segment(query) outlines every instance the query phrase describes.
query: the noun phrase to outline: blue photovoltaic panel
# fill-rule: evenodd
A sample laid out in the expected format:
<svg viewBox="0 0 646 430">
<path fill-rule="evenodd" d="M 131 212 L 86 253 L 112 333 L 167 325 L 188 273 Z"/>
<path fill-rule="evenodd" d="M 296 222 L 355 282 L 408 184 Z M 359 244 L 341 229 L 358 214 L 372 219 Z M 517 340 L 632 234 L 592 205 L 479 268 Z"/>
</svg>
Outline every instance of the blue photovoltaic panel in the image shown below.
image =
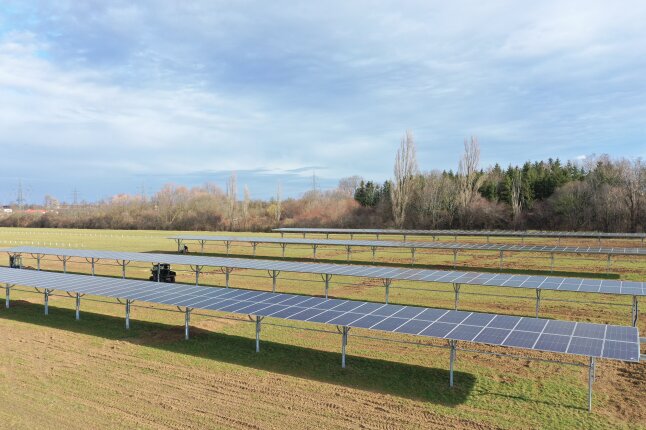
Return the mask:
<svg viewBox="0 0 646 430">
<path fill-rule="evenodd" d="M 497 244 L 489 243 L 475 244 L 451 242 L 409 241 L 358 240 L 321 239 L 262 237 L 225 236 L 203 235 L 179 235 L 167 238 L 183 243 L 188 242 L 210 242 L 264 244 L 318 246 L 327 246 L 385 248 L 457 250 L 461 251 L 497 251 L 582 254 L 624 255 L 639 256 L 646 256 L 646 248 L 633 247 L 629 248 L 623 247 L 550 246 L 540 245 Z"/>
<path fill-rule="evenodd" d="M 590 238 L 641 239 L 646 238 L 646 233 L 619 233 L 597 232 L 571 232 L 537 231 L 497 230 L 414 230 L 392 229 L 352 229 L 318 228 L 276 228 L 271 231 L 282 233 L 308 233 L 331 234 L 377 234 L 384 235 L 455 236 L 529 237 L 566 238 Z"/>
<path fill-rule="evenodd" d="M 314 322 L 455 340 L 555 352 L 632 361 L 639 361 L 639 336 L 637 328 L 585 323 L 580 324 L 569 322 L 417 307 L 323 298 L 214 287 L 175 285 L 153 282 L 4 268 L 0 268 L 0 283 L 15 285 L 139 301 L 234 313 L 250 314 L 310 322 Z"/>
<path fill-rule="evenodd" d="M 74 257 L 99 260 L 122 261 L 137 261 L 155 263 L 165 263 L 191 266 L 214 267 L 284 272 L 321 274 L 382 279 L 465 284 L 498 287 L 526 288 L 546 290 L 599 293 L 621 295 L 646 296 L 646 282 L 629 281 L 520 275 L 420 269 L 389 268 L 370 266 L 315 263 L 288 262 L 271 260 L 197 256 L 91 250 L 61 249 L 23 246 L 7 249 L 9 254 L 53 255 L 61 257 Z"/>
</svg>

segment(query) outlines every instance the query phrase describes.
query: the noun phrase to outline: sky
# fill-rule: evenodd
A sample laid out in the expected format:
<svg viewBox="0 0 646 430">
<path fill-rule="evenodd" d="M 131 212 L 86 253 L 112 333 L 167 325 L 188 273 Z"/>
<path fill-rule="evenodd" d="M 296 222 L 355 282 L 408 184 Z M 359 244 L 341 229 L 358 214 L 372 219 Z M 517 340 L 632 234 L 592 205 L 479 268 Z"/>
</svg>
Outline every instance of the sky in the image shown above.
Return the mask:
<svg viewBox="0 0 646 430">
<path fill-rule="evenodd" d="M 210 180 L 224 188 L 227 177 L 235 170 L 240 190 L 246 183 L 253 198 L 268 198 L 281 186 L 283 196 L 297 196 L 312 188 L 313 173 L 321 190 L 333 188 L 340 178 L 353 175 L 380 181 L 390 178 L 396 150 L 406 129 L 414 132 L 420 170 L 456 169 L 465 137 L 476 136 L 481 144 L 481 167 L 552 158 L 575 160 L 595 153 L 628 158 L 646 157 L 646 3 L 642 0 L 617 2 L 585 0 L 504 1 L 336 1 L 314 2 L 252 1 L 223 2 L 217 1 L 0 1 L 0 203 L 15 201 L 19 182 L 28 201 L 39 203 L 46 193 L 70 202 L 76 189 L 78 199 L 92 201 L 119 193 L 152 193 L 168 182 L 194 187 Z"/>
</svg>

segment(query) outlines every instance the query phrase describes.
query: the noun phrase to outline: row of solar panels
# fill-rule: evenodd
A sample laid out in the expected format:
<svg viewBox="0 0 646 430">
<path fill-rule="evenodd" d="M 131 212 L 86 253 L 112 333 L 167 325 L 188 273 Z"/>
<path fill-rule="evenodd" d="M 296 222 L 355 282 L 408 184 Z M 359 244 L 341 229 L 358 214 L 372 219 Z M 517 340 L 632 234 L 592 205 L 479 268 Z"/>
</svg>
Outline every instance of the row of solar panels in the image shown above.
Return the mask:
<svg viewBox="0 0 646 430">
<path fill-rule="evenodd" d="M 646 233 L 619 233 L 597 232 L 570 232 L 536 231 L 496 230 L 418 230 L 396 229 L 350 229 L 328 228 L 278 228 L 271 231 L 282 233 L 309 233 L 332 234 L 364 234 L 379 235 L 444 236 L 472 236 L 527 237 L 562 238 L 572 237 L 573 238 L 588 238 L 627 239 L 631 238 L 636 239 L 646 239 Z"/>
<path fill-rule="evenodd" d="M 24 246 L 11 248 L 5 251 L 12 254 L 50 255 L 64 257 L 74 257 L 120 261 L 134 261 L 199 266 L 272 271 L 371 278 L 378 279 L 446 283 L 562 291 L 641 296 L 646 294 L 646 282 L 545 276 L 525 275 L 420 269 L 317 263 L 291 262 L 261 259 L 251 259 L 169 254 L 90 250 L 61 249 Z"/>
<path fill-rule="evenodd" d="M 337 246 L 391 248 L 420 249 L 472 250 L 485 251 L 535 252 L 554 253 L 596 254 L 611 255 L 646 256 L 646 248 L 598 247 L 527 245 L 516 245 L 512 244 L 506 245 L 485 243 L 481 244 L 474 244 L 451 242 L 393 241 L 375 240 L 353 240 L 285 238 L 265 237 L 221 236 L 205 235 L 177 235 L 168 238 L 176 241 L 219 242 L 261 243 L 287 245 L 287 244 L 317 246 Z"/>
<path fill-rule="evenodd" d="M 324 298 L 225 288 L 162 284 L 153 282 L 0 268 L 0 282 L 36 288 L 169 305 L 239 314 L 271 317 L 306 322 L 312 322 L 415 335 L 419 336 L 492 345 L 636 362 L 640 357 L 639 334 L 637 328 L 600 324 L 580 323 L 439 309 Z"/>
</svg>

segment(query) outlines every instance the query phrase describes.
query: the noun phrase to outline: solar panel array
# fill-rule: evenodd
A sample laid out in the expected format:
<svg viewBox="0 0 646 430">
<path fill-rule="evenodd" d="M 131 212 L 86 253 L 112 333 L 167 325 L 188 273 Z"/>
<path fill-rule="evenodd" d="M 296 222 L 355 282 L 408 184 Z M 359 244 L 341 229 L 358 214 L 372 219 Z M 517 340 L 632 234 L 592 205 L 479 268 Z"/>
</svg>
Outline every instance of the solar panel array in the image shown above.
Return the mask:
<svg viewBox="0 0 646 430">
<path fill-rule="evenodd" d="M 516 237 L 578 238 L 591 238 L 642 239 L 646 238 L 646 233 L 620 233 L 598 232 L 570 232 L 536 231 L 498 230 L 418 230 L 396 229 L 349 229 L 327 228 L 278 228 L 271 231 L 283 233 L 307 233 L 340 234 L 369 234 L 392 235 L 403 235 L 456 236 L 483 236 Z"/>
<path fill-rule="evenodd" d="M 511 244 L 507 245 L 483 243 L 479 244 L 473 244 L 450 242 L 391 241 L 375 240 L 352 240 L 287 238 L 265 237 L 220 236 L 194 235 L 179 235 L 170 237 L 169 239 L 184 241 L 200 241 L 262 243 L 327 246 L 345 246 L 366 247 L 432 249 L 463 250 L 494 251 L 527 252 L 562 253 L 590 254 L 646 256 L 646 248 L 604 247 L 521 245 Z"/>
<path fill-rule="evenodd" d="M 646 295 L 646 282 L 527 275 L 419 269 L 316 263 L 289 262 L 261 259 L 250 259 L 167 254 L 45 248 L 24 246 L 11 248 L 4 251 L 13 254 L 27 254 L 54 255 L 64 257 L 75 257 L 122 261 L 133 261 L 240 269 L 278 271 L 381 279 L 474 285 L 549 290 L 639 296 Z"/>
<path fill-rule="evenodd" d="M 271 317 L 304 322 L 311 322 L 452 340 L 576 355 L 636 362 L 640 357 L 639 334 L 637 328 L 600 324 L 582 323 L 459 311 L 315 297 L 226 288 L 172 285 L 153 282 L 0 268 L 0 282 L 37 288 L 123 299 L 239 314 Z"/>
</svg>

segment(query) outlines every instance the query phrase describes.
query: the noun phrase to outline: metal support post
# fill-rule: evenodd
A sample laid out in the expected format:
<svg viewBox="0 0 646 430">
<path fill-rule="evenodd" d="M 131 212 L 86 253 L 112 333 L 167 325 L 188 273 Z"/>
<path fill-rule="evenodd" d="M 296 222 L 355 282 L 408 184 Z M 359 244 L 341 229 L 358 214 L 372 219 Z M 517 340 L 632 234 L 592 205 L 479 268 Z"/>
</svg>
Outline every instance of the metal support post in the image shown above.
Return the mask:
<svg viewBox="0 0 646 430">
<path fill-rule="evenodd" d="M 231 243 L 232 242 L 228 241 L 223 242 L 225 243 L 226 251 L 226 255 L 228 256 L 230 252 L 230 247 Z"/>
<path fill-rule="evenodd" d="M 489 243 L 490 243 L 490 236 L 487 235 L 486 238 L 486 242 Z"/>
<path fill-rule="evenodd" d="M 449 384 L 451 388 L 454 386 L 454 363 L 456 358 L 456 354 L 457 342 L 458 341 L 452 340 L 449 341 L 450 351 L 450 367 Z"/>
<path fill-rule="evenodd" d="M 380 237 L 379 233 L 376 233 L 376 240 L 379 240 L 379 235 Z"/>
<path fill-rule="evenodd" d="M 37 270 L 40 271 L 41 261 L 41 256 L 39 253 L 36 257 L 37 263 Z"/>
<path fill-rule="evenodd" d="M 129 300 L 126 300 L 125 309 L 126 313 L 125 320 L 125 327 L 126 329 L 130 329 L 130 316 L 131 300 L 127 299 Z"/>
<path fill-rule="evenodd" d="M 453 267 L 455 270 L 457 263 L 457 259 L 458 249 L 454 249 L 453 252 Z"/>
<path fill-rule="evenodd" d="M 325 297 L 327 300 L 328 296 L 329 286 L 332 275 L 328 274 L 324 274 L 326 275 L 321 275 L 325 283 Z"/>
<path fill-rule="evenodd" d="M 204 253 L 204 249 L 205 241 L 201 240 L 203 241 L 200 241 L 200 252 L 203 253 Z"/>
<path fill-rule="evenodd" d="M 406 242 L 406 239 L 407 235 L 405 234 L 403 234 L 403 241 Z"/>
<path fill-rule="evenodd" d="M 346 350 L 348 338 L 348 333 L 350 329 L 350 327 L 344 326 L 342 328 L 342 368 L 346 368 Z"/>
<path fill-rule="evenodd" d="M 632 325 L 633 327 L 637 327 L 639 312 L 639 305 L 638 298 L 637 296 L 633 296 L 632 311 Z"/>
<path fill-rule="evenodd" d="M 388 304 L 389 302 L 389 291 L 392 280 L 390 279 L 384 279 L 383 281 L 385 289 L 385 303 Z"/>
<path fill-rule="evenodd" d="M 8 284 L 6 284 L 5 289 L 6 294 L 5 303 L 5 308 L 8 309 L 9 309 L 10 305 L 10 292 L 11 286 Z"/>
<path fill-rule="evenodd" d="M 307 238 L 306 237 L 306 233 L 304 231 L 303 233 L 303 239 Z"/>
<path fill-rule="evenodd" d="M 610 272 L 611 266 L 611 254 L 608 254 L 607 257 L 607 272 Z"/>
<path fill-rule="evenodd" d="M 553 252 L 551 253 L 550 254 L 550 272 L 553 272 L 554 270 L 554 260 L 555 256 Z"/>
<path fill-rule="evenodd" d="M 195 267 L 195 285 L 198 286 L 199 284 L 199 277 L 201 269 L 201 266 L 197 265 Z"/>
<path fill-rule="evenodd" d="M 354 240 L 353 239 L 354 234 L 352 233 L 350 233 L 350 240 Z"/>
<path fill-rule="evenodd" d="M 416 248 L 411 248 L 411 265 L 413 265 L 415 264 L 415 260 Z"/>
<path fill-rule="evenodd" d="M 377 248 L 376 246 L 372 246 L 371 248 L 372 254 L 372 263 L 376 262 L 375 261 L 376 254 Z"/>
<path fill-rule="evenodd" d="M 181 241 L 180 239 L 176 239 L 177 245 L 177 252 L 180 253 L 181 251 Z"/>
<path fill-rule="evenodd" d="M 592 410 L 593 385 L 595 370 L 595 359 L 594 357 L 590 357 L 589 368 L 589 379 L 588 383 L 589 387 L 588 404 L 588 411 L 591 412 Z"/>
<path fill-rule="evenodd" d="M 63 257 L 62 262 L 63 260 L 63 273 L 66 273 L 67 265 L 67 261 L 68 257 Z"/>
<path fill-rule="evenodd" d="M 286 257 L 285 256 L 285 251 L 287 244 L 285 243 L 284 243 L 280 244 L 280 245 L 282 249 L 282 258 Z"/>
<path fill-rule="evenodd" d="M 500 257 L 499 269 L 502 270 L 503 268 L 504 255 L 504 251 L 501 250 L 499 253 Z"/>
<path fill-rule="evenodd" d="M 190 317 L 192 309 L 188 307 L 185 310 L 185 340 L 189 340 L 190 321 Z"/>
<path fill-rule="evenodd" d="M 539 316 L 539 311 L 541 299 L 541 290 L 542 289 L 538 288 L 536 290 L 536 296 L 535 313 L 535 317 L 538 318 Z"/>
<path fill-rule="evenodd" d="M 91 270 L 92 276 L 95 276 L 95 259 L 93 258 L 91 258 Z"/>
<path fill-rule="evenodd" d="M 44 292 L 44 314 L 47 315 L 48 315 L 48 306 L 50 291 L 49 289 L 45 289 Z"/>
<path fill-rule="evenodd" d="M 76 293 L 76 303 L 75 318 L 76 320 L 80 320 L 80 309 L 81 295 L 80 293 Z"/>
<path fill-rule="evenodd" d="M 229 288 L 230 284 L 230 277 L 231 269 L 229 268 L 225 268 L 225 284 L 226 288 Z"/>
<path fill-rule="evenodd" d="M 256 353 L 260 352 L 260 343 L 261 323 L 264 317 L 259 316 L 256 316 Z"/>
<path fill-rule="evenodd" d="M 276 290 L 277 276 L 278 276 L 280 272 L 275 270 L 272 270 L 270 273 L 268 270 L 269 275 L 272 279 L 272 292 L 275 292 Z"/>
<path fill-rule="evenodd" d="M 252 254 L 254 258 L 256 255 L 257 242 L 252 242 L 253 253 Z"/>
<path fill-rule="evenodd" d="M 315 244 L 312 245 L 313 255 L 313 259 L 316 259 L 317 245 Z"/>
<path fill-rule="evenodd" d="M 351 246 L 349 245 L 346 246 L 347 256 L 347 261 L 350 261 L 351 257 Z"/>
<path fill-rule="evenodd" d="M 453 283 L 454 292 L 455 294 L 455 298 L 454 309 L 457 310 L 458 310 L 459 302 L 459 296 L 461 284 L 457 283 Z"/>
<path fill-rule="evenodd" d="M 157 281 L 158 283 L 162 281 L 160 279 L 161 273 L 161 263 L 157 263 Z"/>
<path fill-rule="evenodd" d="M 126 277 L 126 261 L 124 260 L 122 260 L 122 278 L 125 279 Z"/>
</svg>

